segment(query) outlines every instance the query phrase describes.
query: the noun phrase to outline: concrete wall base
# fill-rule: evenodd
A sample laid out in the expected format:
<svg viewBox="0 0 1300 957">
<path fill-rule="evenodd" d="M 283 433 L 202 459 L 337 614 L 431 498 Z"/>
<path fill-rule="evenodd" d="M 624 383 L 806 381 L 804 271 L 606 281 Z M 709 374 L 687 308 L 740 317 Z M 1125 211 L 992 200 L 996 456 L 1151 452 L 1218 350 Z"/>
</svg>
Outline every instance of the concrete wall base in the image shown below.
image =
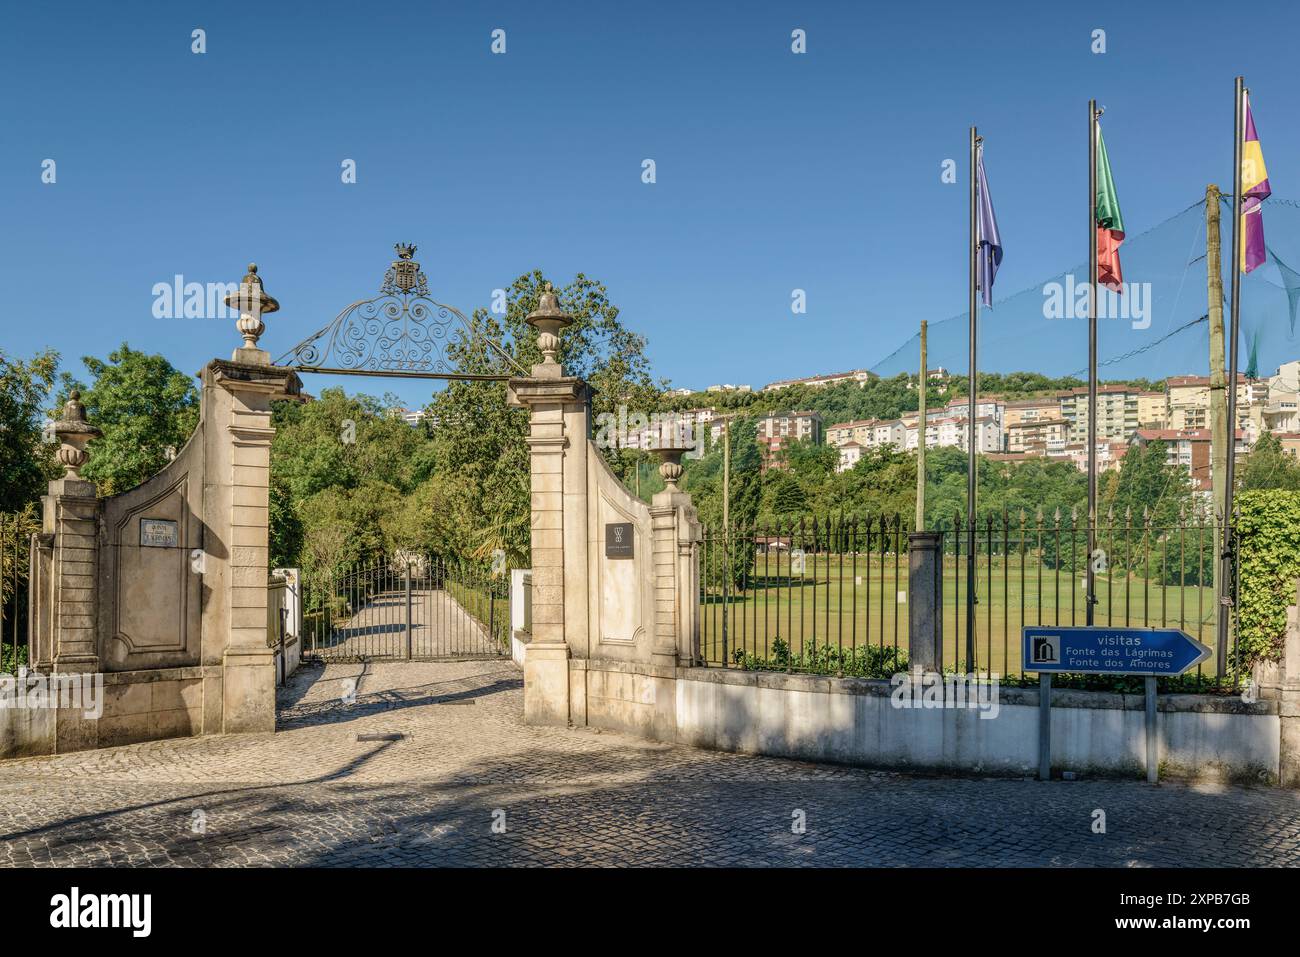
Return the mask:
<svg viewBox="0 0 1300 957">
<path fill-rule="evenodd" d="M 97 716 L 83 708 L 0 707 L 0 757 L 18 757 L 71 752 L 169 738 L 220 732 L 223 680 L 221 667 L 188 667 L 102 674 L 103 687 Z M 35 685 L 36 677 L 28 675 L 28 689 Z"/>
<path fill-rule="evenodd" d="M 223 657 L 222 701 L 223 705 L 222 730 L 227 733 L 275 732 L 275 679 L 274 651 L 269 648 L 229 649 Z"/>
<path fill-rule="evenodd" d="M 890 682 L 777 673 L 669 666 L 597 658 L 568 661 L 572 723 L 705 748 L 880 768 L 1032 777 L 1037 771 L 1037 689 L 999 688 L 997 717 L 983 718 L 977 708 L 896 708 Z M 1300 782 L 1283 774 L 1281 755 L 1288 746 L 1300 749 L 1300 715 L 1283 715 L 1281 702 L 1200 695 L 1166 695 L 1159 702 L 1160 773 L 1167 778 L 1298 787 Z M 1144 777 L 1146 756 L 1143 696 L 1058 690 L 1053 692 L 1053 769 L 1082 775 Z"/>
<path fill-rule="evenodd" d="M 524 665 L 524 719 L 527 724 L 550 726 L 569 726 L 570 719 L 569 648 L 565 642 L 543 642 L 535 639 L 526 646 Z"/>
</svg>

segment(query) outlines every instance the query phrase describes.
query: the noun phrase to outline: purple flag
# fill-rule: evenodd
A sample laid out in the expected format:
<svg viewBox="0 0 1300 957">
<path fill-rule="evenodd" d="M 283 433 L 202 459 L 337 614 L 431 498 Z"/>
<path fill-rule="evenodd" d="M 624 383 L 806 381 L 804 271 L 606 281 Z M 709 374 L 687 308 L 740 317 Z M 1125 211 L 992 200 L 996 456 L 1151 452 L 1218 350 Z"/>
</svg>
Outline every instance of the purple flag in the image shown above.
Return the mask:
<svg viewBox="0 0 1300 957">
<path fill-rule="evenodd" d="M 1242 257 L 1240 268 L 1243 273 L 1248 273 L 1266 261 L 1266 252 L 1262 221 L 1261 203 L 1271 195 L 1271 189 L 1249 102 L 1248 96 L 1244 96 L 1245 127 L 1242 148 L 1242 194 L 1240 205 L 1243 243 L 1241 251 Z"/>
<path fill-rule="evenodd" d="M 977 288 L 981 291 L 984 305 L 988 307 L 992 306 L 992 289 L 998 268 L 1002 260 L 1003 251 L 995 214 L 989 193 L 983 160 L 983 145 L 977 147 L 977 214 L 976 218 L 977 234 L 976 238 L 977 254 Z"/>
</svg>

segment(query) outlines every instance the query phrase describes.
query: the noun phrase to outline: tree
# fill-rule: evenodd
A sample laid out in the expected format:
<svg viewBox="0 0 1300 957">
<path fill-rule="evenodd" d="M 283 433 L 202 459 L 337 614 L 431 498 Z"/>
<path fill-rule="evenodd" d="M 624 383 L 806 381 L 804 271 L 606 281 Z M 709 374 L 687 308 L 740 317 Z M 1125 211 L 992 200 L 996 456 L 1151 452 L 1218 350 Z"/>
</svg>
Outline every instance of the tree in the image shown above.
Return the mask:
<svg viewBox="0 0 1300 957">
<path fill-rule="evenodd" d="M 1183 467 L 1168 463 L 1168 447 L 1164 441 L 1155 440 L 1142 445 L 1131 446 L 1125 454 L 1112 494 L 1102 501 L 1102 508 L 1118 516 L 1129 515 L 1136 521 L 1146 515 L 1155 529 L 1171 529 L 1177 526 L 1184 515 L 1191 511 L 1193 499 L 1189 473 Z"/>
<path fill-rule="evenodd" d="M 772 514 L 779 519 L 796 519 L 807 511 L 808 501 L 803 489 L 795 476 L 785 473 L 779 473 L 769 484 L 769 491 Z"/>
<path fill-rule="evenodd" d="M 63 404 L 74 389 L 80 391 L 88 420 L 104 433 L 88 444 L 89 461 L 80 471 L 84 477 L 97 483 L 100 495 L 114 495 L 134 487 L 162 469 L 179 452 L 197 426 L 199 415 L 199 396 L 192 379 L 176 370 L 163 356 L 136 351 L 124 343 L 104 361 L 91 356 L 81 359 L 94 381 L 90 388 L 68 375 L 64 375 L 58 403 Z"/>
<path fill-rule="evenodd" d="M 434 474 L 459 478 L 445 486 L 450 509 L 466 526 L 458 540 L 471 540 L 470 556 L 485 560 L 500 549 L 512 563 L 526 560 L 530 539 L 530 456 L 527 442 L 528 412 L 508 406 L 505 384 L 497 381 L 454 380 L 434 397 L 427 411 L 434 423 L 431 463 Z M 658 407 L 659 390 L 650 378 L 644 338 L 627 330 L 618 319 L 619 310 L 609 299 L 604 285 L 579 273 L 571 283 L 556 291 L 561 307 L 575 319 L 562 333 L 558 358 L 568 374 L 582 377 L 594 388 L 592 414 L 617 413 L 619 404 L 648 415 Z M 516 375 L 542 360 L 536 333 L 525 319 L 536 307 L 547 280 L 539 269 L 518 277 L 506 291 L 505 313 L 498 315 L 479 308 L 472 317 L 479 336 L 464 335 L 448 346 L 448 355 L 463 374 Z M 636 459 L 635 453 L 611 448 L 600 450 L 617 474 L 629 477 Z"/>
<path fill-rule="evenodd" d="M 8 357 L 0 350 L 0 512 L 18 512 L 45 493 L 47 483 L 63 472 L 53 458 L 54 446 L 43 441 L 43 420 L 50 393 L 56 382 L 58 353 L 47 349 L 26 362 Z"/>
<path fill-rule="evenodd" d="M 788 444 L 782 448 L 780 453 L 781 459 L 793 476 L 801 482 L 824 482 L 827 476 L 834 473 L 839 461 L 839 450 L 834 446 L 823 444 L 816 444 L 809 440 L 800 440 Z"/>
<path fill-rule="evenodd" d="M 429 437 L 424 426 L 413 428 L 391 411 L 399 402 L 395 397 L 347 396 L 341 388 L 326 388 L 315 402 L 284 401 L 273 404 L 273 424 L 277 431 L 271 447 L 270 490 L 270 544 L 274 563 L 287 565 L 370 559 L 395 547 L 397 543 L 385 533 L 391 512 L 399 510 L 428 474 Z M 343 522 L 350 528 L 360 522 L 364 544 L 356 549 L 335 548 L 333 533 L 323 531 L 321 524 Z M 327 491 L 337 496 L 321 498 Z"/>
<path fill-rule="evenodd" d="M 845 513 L 863 518 L 879 516 L 907 515 L 914 511 L 916 488 L 916 455 L 912 452 L 904 452 L 891 447 L 875 447 L 867 450 L 850 471 L 843 473 L 842 509 Z"/>
<path fill-rule="evenodd" d="M 381 477 L 405 495 L 414 489 L 428 467 L 425 460 L 429 440 L 423 427 L 413 428 L 391 411 L 399 401 L 390 395 L 381 399 L 363 394 L 349 396 L 340 388 L 325 388 L 315 402 L 301 403 L 294 401 L 276 402 L 273 407 L 273 424 L 276 430 L 271 457 L 272 476 L 286 483 L 293 501 L 301 501 L 327 488 L 355 488 L 368 478 Z"/>
<path fill-rule="evenodd" d="M 1300 490 L 1300 461 L 1283 450 L 1280 440 L 1270 432 L 1264 432 L 1246 457 L 1240 474 L 1239 491 L 1266 490 L 1280 490 L 1293 491 Z"/>
<path fill-rule="evenodd" d="M 756 440 L 756 423 L 751 420 L 735 420 L 731 426 L 730 530 L 724 527 L 721 471 L 714 469 L 681 486 L 689 492 L 711 539 L 711 546 L 706 551 L 704 576 L 711 587 L 721 588 L 725 579 L 730 590 L 744 588 L 753 567 L 755 548 L 753 532 L 758 522 L 763 489 L 761 459 Z M 703 458 L 717 460 L 709 464 L 716 466 L 723 456 L 720 447 Z"/>
</svg>

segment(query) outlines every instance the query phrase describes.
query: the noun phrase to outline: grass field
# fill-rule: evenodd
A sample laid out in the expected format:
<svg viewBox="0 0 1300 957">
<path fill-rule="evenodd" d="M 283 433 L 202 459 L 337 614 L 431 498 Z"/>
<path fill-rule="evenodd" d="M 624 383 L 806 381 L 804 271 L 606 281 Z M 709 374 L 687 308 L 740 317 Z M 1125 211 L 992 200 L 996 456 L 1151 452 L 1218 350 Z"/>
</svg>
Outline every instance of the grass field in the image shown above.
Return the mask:
<svg viewBox="0 0 1300 957">
<path fill-rule="evenodd" d="M 808 556 L 803 576 L 788 574 L 786 560 L 781 562 L 781 575 L 765 574 L 763 555 L 757 559 L 757 587 L 725 597 L 712 588 L 701 604 L 701 651 L 711 663 L 722 664 L 724 622 L 728 659 L 737 648 L 761 658 L 769 657 L 775 640 L 783 637 L 795 652 L 828 645 L 850 648 L 868 644 L 907 647 L 907 556 L 875 555 Z M 977 565 L 976 668 L 1005 675 L 1020 673 L 1020 630 L 1022 625 L 1085 625 L 1085 596 L 1082 573 L 1056 572 L 1029 556 L 1023 564 L 1015 553 L 1009 559 L 980 557 Z M 1212 586 L 1163 586 L 1153 581 L 1116 572 L 1098 576 L 1095 624 L 1180 627 L 1212 648 L 1215 643 L 1215 609 Z M 944 666 L 959 663 L 965 648 L 966 560 L 945 557 L 943 593 Z"/>
</svg>

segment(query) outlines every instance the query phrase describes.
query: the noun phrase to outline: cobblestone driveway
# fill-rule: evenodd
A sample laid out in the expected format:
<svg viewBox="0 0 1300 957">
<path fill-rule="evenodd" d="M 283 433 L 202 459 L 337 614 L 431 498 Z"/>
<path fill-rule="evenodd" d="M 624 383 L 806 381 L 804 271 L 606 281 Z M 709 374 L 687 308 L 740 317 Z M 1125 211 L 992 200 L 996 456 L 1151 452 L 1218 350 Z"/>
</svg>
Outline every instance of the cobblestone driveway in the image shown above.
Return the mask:
<svg viewBox="0 0 1300 957">
<path fill-rule="evenodd" d="M 1092 781 L 1058 782 L 929 778 L 718 753 L 648 743 L 613 733 L 523 727 L 521 675 L 509 661 L 345 665 L 306 668 L 282 691 L 279 733 L 175 740 L 0 764 L 0 862 L 19 865 L 646 865 L 910 865 L 1013 866 L 1300 865 L 1300 795 L 1287 791 Z M 1107 834 L 1091 832 L 1095 808 L 1106 811 Z M 401 740 L 358 741 L 358 735 L 404 734 Z M 340 700 L 356 682 L 354 703 Z"/>
</svg>

